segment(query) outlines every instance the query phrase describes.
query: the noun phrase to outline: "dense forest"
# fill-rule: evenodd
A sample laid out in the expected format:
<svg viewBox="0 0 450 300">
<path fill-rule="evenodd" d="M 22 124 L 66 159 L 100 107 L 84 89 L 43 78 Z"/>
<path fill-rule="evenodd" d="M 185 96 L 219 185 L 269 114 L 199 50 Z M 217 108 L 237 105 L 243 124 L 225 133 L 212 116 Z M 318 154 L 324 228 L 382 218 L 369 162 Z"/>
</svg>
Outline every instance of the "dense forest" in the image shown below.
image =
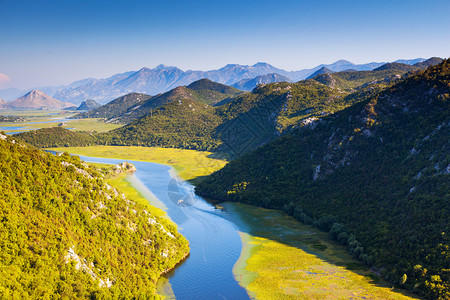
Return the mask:
<svg viewBox="0 0 450 300">
<path fill-rule="evenodd" d="M 132 202 L 117 190 L 106 183 L 101 173 L 85 164 L 77 157 L 72 157 L 68 154 L 54 155 L 30 147 L 13 138 L 0 133 L 0 220 L 0 294 L 0 299 L 72 299 L 79 298 L 102 299 L 146 299 L 155 297 L 155 284 L 162 273 L 172 268 L 189 253 L 188 241 L 178 233 L 174 224 L 166 219 L 152 215 L 148 207 Z"/>
<path fill-rule="evenodd" d="M 330 232 L 330 236 L 348 247 L 351 253 L 393 283 L 432 299 L 450 299 L 450 140 L 450 59 L 440 65 L 418 72 L 350 107 L 297 129 L 285 136 L 231 162 L 222 169 L 212 174 L 196 188 L 197 193 L 212 198 L 237 201 L 270 208 L 282 209 L 300 221 L 311 224 Z"/>
</svg>

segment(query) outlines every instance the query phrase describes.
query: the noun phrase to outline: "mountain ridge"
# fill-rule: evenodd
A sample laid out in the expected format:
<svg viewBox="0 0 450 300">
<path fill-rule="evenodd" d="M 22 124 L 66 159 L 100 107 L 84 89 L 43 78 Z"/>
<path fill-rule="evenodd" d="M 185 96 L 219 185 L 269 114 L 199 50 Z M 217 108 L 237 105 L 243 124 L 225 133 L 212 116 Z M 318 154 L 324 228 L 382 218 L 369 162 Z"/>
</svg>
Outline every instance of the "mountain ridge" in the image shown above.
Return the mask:
<svg viewBox="0 0 450 300">
<path fill-rule="evenodd" d="M 354 64 L 345 60 L 339 60 L 330 64 L 322 64 L 313 68 L 294 71 L 287 71 L 273 66 L 267 63 L 258 62 L 253 65 L 246 65 L 230 64 L 218 69 L 206 71 L 202 71 L 190 70 L 184 71 L 176 67 L 160 65 L 153 69 L 144 67 L 137 71 L 130 71 L 113 75 L 103 79 L 99 79 L 89 78 L 76 81 L 66 86 L 50 87 L 43 87 L 39 88 L 53 97 L 78 104 L 87 99 L 92 99 L 104 104 L 125 94 L 132 92 L 137 92 L 154 95 L 165 92 L 178 86 L 187 85 L 199 79 L 206 78 L 224 84 L 231 85 L 241 80 L 254 78 L 258 76 L 272 73 L 276 73 L 291 79 L 293 81 L 305 79 L 319 69 L 325 67 L 336 72 L 348 69 L 363 70 L 372 70 L 384 64 L 380 63 Z M 12 100 L 30 90 L 6 89 L 0 91 L 0 96 L 7 100 Z M 423 59 L 415 59 L 411 60 L 397 60 L 408 64 L 420 61 Z M 144 79 L 147 77 L 153 85 L 146 84 Z M 151 79 L 149 74 L 153 74 Z"/>
</svg>

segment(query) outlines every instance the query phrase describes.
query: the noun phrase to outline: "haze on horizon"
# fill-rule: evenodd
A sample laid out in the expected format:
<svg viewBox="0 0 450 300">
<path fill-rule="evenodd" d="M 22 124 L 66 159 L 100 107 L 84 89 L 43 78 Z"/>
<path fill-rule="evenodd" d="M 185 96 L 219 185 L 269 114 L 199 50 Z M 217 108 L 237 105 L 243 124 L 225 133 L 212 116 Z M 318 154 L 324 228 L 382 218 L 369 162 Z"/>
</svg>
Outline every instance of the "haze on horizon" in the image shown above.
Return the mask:
<svg viewBox="0 0 450 300">
<path fill-rule="evenodd" d="M 450 1 L 438 0 L 425 3 L 417 0 L 379 1 L 323 1 L 319 3 L 308 1 L 283 0 L 276 3 L 272 1 L 199 1 L 116 1 L 93 0 L 63 1 L 0 0 L 0 89 L 12 87 L 19 88 L 65 84 L 88 77 L 105 78 L 117 73 L 163 64 L 176 66 L 182 69 L 207 70 L 216 69 L 230 63 L 252 65 L 257 62 L 265 62 L 287 70 L 298 70 L 343 59 L 356 63 L 380 62 L 431 56 L 449 57 L 450 50 L 450 19 L 447 15 L 450 10 Z"/>
</svg>

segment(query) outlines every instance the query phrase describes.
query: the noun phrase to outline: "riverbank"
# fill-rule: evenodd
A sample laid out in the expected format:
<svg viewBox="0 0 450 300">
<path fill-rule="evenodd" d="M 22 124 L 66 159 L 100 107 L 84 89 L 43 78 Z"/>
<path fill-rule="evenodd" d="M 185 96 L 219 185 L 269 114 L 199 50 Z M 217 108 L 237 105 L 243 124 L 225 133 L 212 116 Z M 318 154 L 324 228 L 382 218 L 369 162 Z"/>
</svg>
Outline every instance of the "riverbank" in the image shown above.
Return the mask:
<svg viewBox="0 0 450 300">
<path fill-rule="evenodd" d="M 107 183 L 121 192 L 130 200 L 145 206 L 148 211 L 153 215 L 166 218 L 168 222 L 174 226 L 178 226 L 173 222 L 171 221 L 164 210 L 165 208 L 164 204 L 147 189 L 133 174 L 127 173 L 123 173 L 125 174 L 111 175 L 106 179 Z M 189 256 L 189 250 L 183 256 L 171 269 L 167 269 L 160 273 L 156 286 L 157 296 L 161 299 L 175 299 L 175 297 L 171 285 L 163 275 L 173 270 Z M 99 166 L 102 164 L 93 164 Z"/>
<path fill-rule="evenodd" d="M 290 217 L 279 211 L 265 209 L 237 203 L 221 203 L 231 220 L 238 226 L 243 243 L 243 247 L 241 255 L 233 270 L 236 280 L 249 291 L 250 296 L 259 299 L 415 299 L 415 296 L 403 290 L 394 289 L 386 282 L 374 275 L 369 269 L 353 259 L 342 246 L 329 239 L 327 234 L 311 226 L 302 224 Z"/>
</svg>

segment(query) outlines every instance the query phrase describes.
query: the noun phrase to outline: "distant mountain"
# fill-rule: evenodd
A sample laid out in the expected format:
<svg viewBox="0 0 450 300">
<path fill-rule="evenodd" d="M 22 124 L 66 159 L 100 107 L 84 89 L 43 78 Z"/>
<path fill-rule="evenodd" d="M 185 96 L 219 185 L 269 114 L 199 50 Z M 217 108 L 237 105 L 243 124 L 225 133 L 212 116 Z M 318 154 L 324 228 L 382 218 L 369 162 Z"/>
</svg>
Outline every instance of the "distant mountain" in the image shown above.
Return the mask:
<svg viewBox="0 0 450 300">
<path fill-rule="evenodd" d="M 323 67 L 321 68 L 312 74 L 308 77 L 307 78 L 307 79 L 311 79 L 319 75 L 324 74 L 328 74 L 333 73 L 335 72 L 325 67 Z"/>
<path fill-rule="evenodd" d="M 149 95 L 137 93 L 131 93 L 124 96 L 118 98 L 104 105 L 86 112 L 75 115 L 73 118 L 102 118 L 109 119 L 123 114 L 131 107 L 138 103 L 143 102 L 151 98 L 151 96 Z"/>
<path fill-rule="evenodd" d="M 101 105 L 95 101 L 88 99 L 90 100 L 83 101 L 77 109 L 78 110 L 87 111 L 100 107 Z"/>
<path fill-rule="evenodd" d="M 394 70 L 404 71 L 406 72 L 418 69 L 418 68 L 412 65 L 405 64 L 401 63 L 394 62 L 392 63 L 388 63 L 381 66 L 373 70 L 374 71 Z"/>
<path fill-rule="evenodd" d="M 400 63 L 404 64 L 413 65 L 419 63 L 420 63 L 426 60 L 427 59 L 421 58 L 418 58 L 414 59 L 400 59 L 395 61 L 396 63 Z"/>
<path fill-rule="evenodd" d="M 234 87 L 238 89 L 246 91 L 250 91 L 252 90 L 257 86 L 261 84 L 267 84 L 276 82 L 280 82 L 284 81 L 288 82 L 292 81 L 289 78 L 276 73 L 270 73 L 272 74 L 261 75 L 251 79 L 244 79 L 237 82 L 232 85 Z"/>
<path fill-rule="evenodd" d="M 442 63 L 443 59 L 438 57 L 432 57 L 431 59 L 425 60 L 421 62 L 416 63 L 413 65 L 419 68 L 424 69 L 430 66 L 433 66 Z"/>
<path fill-rule="evenodd" d="M 117 87 L 118 83 L 136 72 L 126 72 L 124 73 L 117 74 L 105 79 L 85 79 L 72 84 L 55 92 L 52 96 L 59 99 L 68 101 L 78 104 L 87 99 L 91 99 L 103 103 L 108 102 L 118 97 L 127 93 L 123 91 L 121 87 Z"/>
<path fill-rule="evenodd" d="M 330 74 L 330 73 L 321 74 L 314 77 L 312 79 L 332 88 L 336 88 L 341 90 L 354 91 L 352 90 L 365 87 L 366 85 L 378 83 L 383 84 L 387 84 L 400 78 L 401 76 L 409 71 L 418 70 L 419 68 L 414 66 L 398 63 L 387 63 L 371 71 L 343 71 Z"/>
<path fill-rule="evenodd" d="M 187 88 L 198 91 L 205 90 L 215 91 L 224 94 L 237 94 L 241 93 L 240 91 L 233 87 L 223 84 L 216 82 L 210 80 L 205 78 L 206 79 L 201 79 L 192 83 L 187 86 Z"/>
<path fill-rule="evenodd" d="M 34 90 L 11 102 L 7 103 L 6 108 L 11 109 L 64 109 L 62 108 L 73 106 L 73 104 L 66 102 L 62 102 L 47 95 L 41 91 L 37 90 Z"/>
</svg>

